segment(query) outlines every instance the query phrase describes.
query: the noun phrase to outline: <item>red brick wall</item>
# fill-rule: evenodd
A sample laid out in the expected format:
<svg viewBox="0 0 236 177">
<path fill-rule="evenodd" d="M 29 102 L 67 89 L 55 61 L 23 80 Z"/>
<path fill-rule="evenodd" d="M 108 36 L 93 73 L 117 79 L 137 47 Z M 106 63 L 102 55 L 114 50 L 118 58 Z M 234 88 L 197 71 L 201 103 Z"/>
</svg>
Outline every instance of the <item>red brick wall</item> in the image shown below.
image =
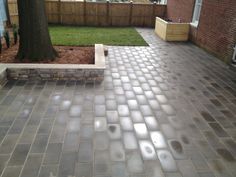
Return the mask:
<svg viewBox="0 0 236 177">
<path fill-rule="evenodd" d="M 180 18 L 181 22 L 191 22 L 192 20 L 193 9 L 195 1 L 196 0 L 168 0 L 167 3 L 167 18 L 173 20 L 171 21 L 178 22 Z"/>
<path fill-rule="evenodd" d="M 236 0 L 203 0 L 200 19 L 196 34 L 194 41 L 200 46 L 206 49 L 221 58 L 226 62 L 230 61 L 232 57 L 234 44 L 236 44 Z"/>
<path fill-rule="evenodd" d="M 199 24 L 197 28 L 191 27 L 190 32 L 190 40 L 191 40 L 198 45 L 203 48 L 214 54 L 226 62 L 228 62 L 231 60 L 233 52 L 233 47 L 236 43 L 236 0 L 203 0 L 200 19 Z M 176 22 L 180 17 L 183 22 L 191 22 L 192 19 L 194 0 L 168 0 L 167 9 L 167 17 Z"/>
</svg>

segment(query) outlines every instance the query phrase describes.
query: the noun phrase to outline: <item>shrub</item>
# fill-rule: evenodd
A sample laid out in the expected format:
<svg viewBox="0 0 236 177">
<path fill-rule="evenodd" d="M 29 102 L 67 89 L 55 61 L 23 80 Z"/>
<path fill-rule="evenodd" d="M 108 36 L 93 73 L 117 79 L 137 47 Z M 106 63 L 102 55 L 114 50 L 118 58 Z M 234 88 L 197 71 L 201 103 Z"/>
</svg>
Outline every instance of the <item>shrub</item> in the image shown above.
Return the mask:
<svg viewBox="0 0 236 177">
<path fill-rule="evenodd" d="M 7 47 L 8 49 L 10 46 L 10 38 L 9 33 L 10 32 L 6 31 L 4 32 L 4 36 Z"/>
<path fill-rule="evenodd" d="M 14 44 L 17 44 L 18 40 L 18 28 L 14 23 L 13 28 L 13 34 L 14 40 Z"/>
</svg>

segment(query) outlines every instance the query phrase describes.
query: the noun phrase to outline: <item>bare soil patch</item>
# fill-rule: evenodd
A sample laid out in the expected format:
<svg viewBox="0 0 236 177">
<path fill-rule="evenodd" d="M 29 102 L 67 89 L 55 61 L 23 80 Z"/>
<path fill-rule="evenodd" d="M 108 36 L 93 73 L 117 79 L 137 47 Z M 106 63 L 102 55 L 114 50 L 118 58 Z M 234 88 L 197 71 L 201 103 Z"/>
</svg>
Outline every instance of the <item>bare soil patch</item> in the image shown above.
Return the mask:
<svg viewBox="0 0 236 177">
<path fill-rule="evenodd" d="M 95 51 L 94 47 L 88 47 L 68 46 L 54 46 L 54 47 L 57 51 L 59 55 L 55 60 L 51 61 L 52 60 L 37 61 L 31 62 L 33 61 L 27 60 L 27 59 L 22 62 L 15 58 L 18 49 L 18 45 L 13 45 L 15 46 L 12 46 L 8 49 L 4 48 L 1 54 L 0 55 L 0 63 L 38 63 L 57 64 L 94 64 L 95 55 Z"/>
</svg>

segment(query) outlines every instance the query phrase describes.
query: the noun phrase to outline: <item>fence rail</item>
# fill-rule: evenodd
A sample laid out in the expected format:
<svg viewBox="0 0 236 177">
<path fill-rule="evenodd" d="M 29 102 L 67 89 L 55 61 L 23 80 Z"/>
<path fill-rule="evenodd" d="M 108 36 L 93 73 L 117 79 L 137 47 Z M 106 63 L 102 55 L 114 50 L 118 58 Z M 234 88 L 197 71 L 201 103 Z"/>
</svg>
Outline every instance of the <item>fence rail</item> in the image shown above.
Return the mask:
<svg viewBox="0 0 236 177">
<path fill-rule="evenodd" d="M 45 1 L 46 5 L 46 10 L 49 23 L 58 24 L 72 25 L 87 26 L 132 26 L 149 27 L 153 27 L 155 23 L 155 16 L 164 17 L 166 10 L 166 5 L 154 4 L 156 3 L 150 4 L 122 3 L 99 2 L 73 1 L 63 1 L 59 0 L 57 1 L 53 0 L 47 1 L 49 0 Z M 17 4 L 16 0 L 9 0 L 9 9 L 12 23 L 18 23 L 18 19 Z"/>
</svg>

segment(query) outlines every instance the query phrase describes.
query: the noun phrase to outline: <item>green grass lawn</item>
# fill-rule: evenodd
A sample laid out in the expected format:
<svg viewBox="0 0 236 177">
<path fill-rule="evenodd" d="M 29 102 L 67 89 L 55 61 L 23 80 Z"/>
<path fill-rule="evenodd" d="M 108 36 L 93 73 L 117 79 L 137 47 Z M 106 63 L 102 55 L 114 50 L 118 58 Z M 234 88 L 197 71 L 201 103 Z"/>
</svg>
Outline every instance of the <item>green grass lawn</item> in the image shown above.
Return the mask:
<svg viewBox="0 0 236 177">
<path fill-rule="evenodd" d="M 133 28 L 125 27 L 127 28 L 114 28 L 108 27 L 104 28 L 96 27 L 81 27 L 61 26 L 50 26 L 49 28 L 52 41 L 53 45 L 74 45 L 72 46 L 78 45 L 82 46 L 93 45 L 96 43 L 101 43 L 107 45 L 133 46 L 147 46 L 147 44 L 137 31 Z"/>
</svg>

